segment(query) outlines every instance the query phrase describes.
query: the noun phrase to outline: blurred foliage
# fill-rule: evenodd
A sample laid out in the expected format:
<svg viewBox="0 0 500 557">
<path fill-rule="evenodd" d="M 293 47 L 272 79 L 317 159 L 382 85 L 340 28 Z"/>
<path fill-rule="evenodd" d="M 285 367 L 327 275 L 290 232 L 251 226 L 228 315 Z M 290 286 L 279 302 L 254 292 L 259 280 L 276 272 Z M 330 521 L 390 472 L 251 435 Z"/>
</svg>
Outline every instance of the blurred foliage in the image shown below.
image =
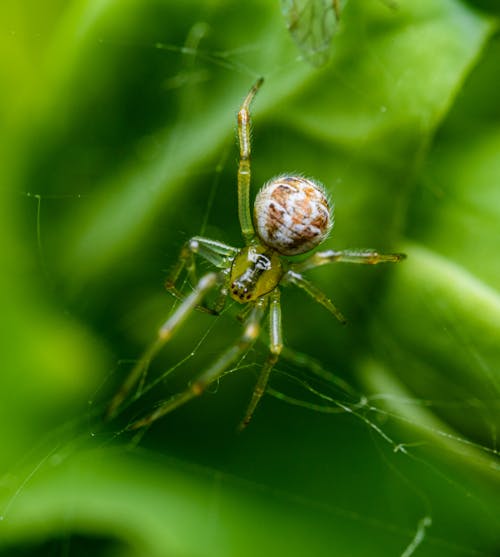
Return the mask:
<svg viewBox="0 0 500 557">
<path fill-rule="evenodd" d="M 286 30 L 278 1 L 190 0 L 175 3 L 159 0 L 6 1 L 0 7 L 1 267 L 1 349 L 0 555 L 226 556 L 262 555 L 437 556 L 497 555 L 500 550 L 498 432 L 500 403 L 500 113 L 495 86 L 500 57 L 496 2 L 448 1 L 345 2 L 328 65 L 316 70 L 306 63 Z M 272 377 L 271 390 L 243 435 L 235 432 L 265 353 L 265 338 L 217 388 L 134 436 L 122 430 L 129 420 L 180 388 L 236 337 L 233 307 L 217 319 L 197 312 L 152 366 L 151 377 L 184 361 L 175 374 L 108 425 L 101 420 L 105 404 L 174 304 L 161 286 L 185 239 L 201 233 L 235 245 L 241 244 L 236 212 L 235 114 L 243 97 L 260 74 L 267 79 L 254 104 L 253 157 L 254 186 L 285 170 L 314 176 L 327 186 L 336 203 L 336 226 L 327 247 L 370 247 L 408 253 L 407 261 L 393 268 L 321 268 L 310 274 L 350 319 L 343 329 L 324 310 L 290 288 L 283 294 L 285 343 L 306 355 L 302 366 L 283 358 Z"/>
</svg>

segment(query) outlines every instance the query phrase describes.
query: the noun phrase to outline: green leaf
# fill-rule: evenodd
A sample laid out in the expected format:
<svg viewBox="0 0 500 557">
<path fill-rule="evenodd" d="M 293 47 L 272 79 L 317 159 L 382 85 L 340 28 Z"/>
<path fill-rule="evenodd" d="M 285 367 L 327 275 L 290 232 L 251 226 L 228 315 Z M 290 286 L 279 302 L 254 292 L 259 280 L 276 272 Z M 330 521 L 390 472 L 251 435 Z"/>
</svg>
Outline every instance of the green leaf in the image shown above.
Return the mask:
<svg viewBox="0 0 500 557">
<path fill-rule="evenodd" d="M 457 0 L 386 3 L 345 2 L 328 64 L 316 70 L 303 59 L 285 25 L 278 0 L 161 2 L 140 0 L 52 2 L 2 3 L 0 48 L 2 179 L 0 213 L 2 326 L 0 524 L 0 555 L 88 554 L 115 555 L 405 555 L 492 555 L 498 551 L 498 487 L 499 331 L 499 113 L 495 83 L 500 45 L 493 17 Z M 177 371 L 107 425 L 102 418 L 107 401 L 173 306 L 161 285 L 184 240 L 199 233 L 240 247 L 236 205 L 236 111 L 258 76 L 266 78 L 253 106 L 252 164 L 253 192 L 274 174 L 298 172 L 322 181 L 335 202 L 336 228 L 324 248 L 370 248 L 407 252 L 408 259 L 396 266 L 326 266 L 309 273 L 349 319 L 343 329 L 318 305 L 290 287 L 282 295 L 286 346 L 300 352 L 284 354 L 272 376 L 270 389 L 246 432 L 235 433 L 266 353 L 267 331 L 259 344 L 218 387 L 133 437 L 123 426 L 184 386 L 238 336 L 233 307 L 218 318 L 197 312 L 151 366 L 151 381 L 172 367 Z"/>
</svg>

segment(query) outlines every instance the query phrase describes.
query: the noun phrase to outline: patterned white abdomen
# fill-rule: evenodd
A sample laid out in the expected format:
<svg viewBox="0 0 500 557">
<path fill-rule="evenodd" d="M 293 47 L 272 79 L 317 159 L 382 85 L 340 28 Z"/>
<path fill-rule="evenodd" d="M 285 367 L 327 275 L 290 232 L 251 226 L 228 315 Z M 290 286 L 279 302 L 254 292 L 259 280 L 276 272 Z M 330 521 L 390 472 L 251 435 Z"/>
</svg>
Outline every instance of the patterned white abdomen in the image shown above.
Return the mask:
<svg viewBox="0 0 500 557">
<path fill-rule="evenodd" d="M 254 207 L 254 220 L 257 233 L 263 243 L 284 255 L 295 255 L 304 253 L 312 249 L 322 242 L 328 235 L 333 225 L 333 210 L 322 186 L 309 179 L 299 176 L 279 176 L 266 183 L 257 194 Z"/>
</svg>

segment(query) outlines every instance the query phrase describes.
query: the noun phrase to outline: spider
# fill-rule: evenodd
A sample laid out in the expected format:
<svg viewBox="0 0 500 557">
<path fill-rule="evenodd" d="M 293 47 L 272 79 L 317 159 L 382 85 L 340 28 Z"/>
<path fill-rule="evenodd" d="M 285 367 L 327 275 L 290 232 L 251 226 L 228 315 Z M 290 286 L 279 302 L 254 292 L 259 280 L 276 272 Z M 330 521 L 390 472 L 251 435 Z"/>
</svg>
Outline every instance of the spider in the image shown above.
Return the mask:
<svg viewBox="0 0 500 557">
<path fill-rule="evenodd" d="M 185 244 L 166 282 L 166 288 L 182 301 L 177 309 L 159 328 L 156 339 L 136 364 L 108 407 L 107 416 L 112 417 L 135 385 L 142 380 L 151 360 L 172 337 L 195 308 L 219 314 L 228 297 L 246 306 L 242 313 L 243 331 L 238 340 L 231 345 L 210 365 L 193 380 L 185 390 L 169 398 L 149 414 L 129 425 L 128 429 L 137 429 L 149 425 L 171 411 L 203 393 L 208 386 L 222 376 L 226 370 L 248 351 L 258 337 L 263 319 L 267 312 L 269 321 L 269 353 L 263 365 L 245 414 L 240 424 L 240 430 L 249 423 L 265 390 L 271 372 L 277 361 L 283 348 L 280 298 L 281 286 L 290 285 L 298 286 L 335 316 L 342 323 L 346 323 L 343 315 L 326 295 L 303 276 L 302 272 L 330 263 L 341 262 L 371 264 L 402 261 L 406 255 L 399 253 L 381 254 L 374 250 L 330 250 L 314 253 L 302 261 L 294 262 L 288 258 L 311 251 L 326 239 L 333 225 L 333 207 L 323 187 L 318 182 L 300 175 L 281 175 L 273 178 L 261 188 L 255 199 L 253 220 L 250 207 L 250 106 L 263 81 L 262 77 L 253 86 L 245 98 L 237 115 L 237 125 L 240 157 L 237 175 L 238 191 L 238 214 L 245 247 L 237 248 L 206 237 L 195 236 Z M 218 269 L 196 280 L 195 256 L 201 256 Z M 190 279 L 197 286 L 184 298 L 176 285 L 183 271 L 187 272 Z M 210 310 L 202 305 L 207 294 L 214 290 L 218 291 L 214 309 Z"/>
</svg>

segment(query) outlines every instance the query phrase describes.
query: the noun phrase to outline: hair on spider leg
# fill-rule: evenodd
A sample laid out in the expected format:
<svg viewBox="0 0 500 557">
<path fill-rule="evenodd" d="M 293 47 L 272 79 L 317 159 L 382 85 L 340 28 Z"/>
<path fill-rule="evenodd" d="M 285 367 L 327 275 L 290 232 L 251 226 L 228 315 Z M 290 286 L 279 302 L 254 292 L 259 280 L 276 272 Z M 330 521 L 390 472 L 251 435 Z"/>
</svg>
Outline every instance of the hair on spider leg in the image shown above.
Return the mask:
<svg viewBox="0 0 500 557">
<path fill-rule="evenodd" d="M 250 107 L 263 82 L 261 77 L 252 87 L 244 99 L 237 115 L 239 154 L 237 181 L 238 215 L 244 246 L 239 248 L 205 237 L 197 236 L 186 242 L 166 281 L 167 289 L 180 299 L 181 303 L 159 328 L 156 337 L 138 361 L 108 406 L 107 417 L 113 418 L 139 380 L 143 381 L 151 361 L 174 336 L 185 321 L 198 309 L 203 308 L 208 295 L 213 292 L 216 299 L 215 308 L 220 312 L 229 298 L 243 306 L 237 317 L 242 326 L 241 334 L 180 392 L 171 396 L 153 411 L 129 425 L 127 429 L 138 429 L 150 425 L 163 416 L 201 394 L 213 383 L 217 381 L 253 346 L 260 334 L 264 317 L 268 323 L 268 354 L 263 364 L 248 406 L 239 426 L 240 431 L 247 426 L 266 390 L 270 374 L 278 361 L 284 346 L 283 342 L 280 292 L 283 286 L 296 285 L 311 298 L 325 308 L 343 325 L 347 320 L 326 294 L 302 275 L 305 271 L 327 264 L 343 262 L 361 264 L 397 263 L 404 259 L 404 253 L 382 254 L 375 250 L 348 250 L 316 252 L 300 262 L 294 262 L 292 258 L 312 251 L 328 237 L 334 225 L 333 205 L 324 187 L 316 180 L 299 175 L 283 174 L 269 180 L 257 193 L 252 213 L 250 201 L 251 167 Z M 201 257 L 213 266 L 216 270 L 197 278 L 196 257 Z M 194 287 L 185 297 L 177 287 L 180 277 L 185 274 Z"/>
</svg>

